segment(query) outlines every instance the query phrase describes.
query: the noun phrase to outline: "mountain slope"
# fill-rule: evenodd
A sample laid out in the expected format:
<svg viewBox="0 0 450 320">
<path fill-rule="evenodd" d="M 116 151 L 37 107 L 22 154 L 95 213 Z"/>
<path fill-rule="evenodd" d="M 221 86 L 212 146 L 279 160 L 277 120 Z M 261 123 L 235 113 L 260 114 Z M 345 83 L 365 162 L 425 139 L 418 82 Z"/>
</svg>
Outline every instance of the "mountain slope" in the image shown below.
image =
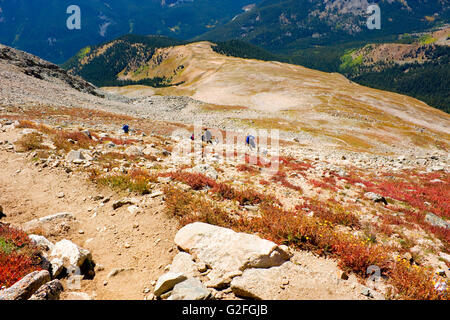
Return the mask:
<svg viewBox="0 0 450 320">
<path fill-rule="evenodd" d="M 69 70 L 72 74 L 76 74 L 100 86 L 122 85 L 128 84 L 117 80 L 117 74 L 126 68 L 133 66 L 139 66 L 147 62 L 154 54 L 156 49 L 168 47 L 185 43 L 182 41 L 176 40 L 161 36 L 146 36 L 126 35 L 103 45 L 84 48 L 75 56 L 62 65 L 62 67 Z M 140 83 L 156 86 L 164 85 L 166 81 L 164 78 L 157 78 L 151 80 L 147 80 Z"/>
<path fill-rule="evenodd" d="M 14 69 L 15 72 L 21 73 L 43 81 L 56 82 L 65 86 L 75 89 L 80 92 L 92 94 L 98 96 L 102 96 L 102 95 L 95 86 L 77 76 L 72 75 L 54 64 L 22 51 L 12 49 L 12 48 L 0 44 L 0 65 L 9 67 Z"/>
<path fill-rule="evenodd" d="M 213 50 L 214 44 L 207 42 L 197 42 L 173 47 L 157 48 L 151 58 L 138 64 L 134 58 L 116 75 L 116 79 L 122 81 L 143 81 L 147 79 L 165 79 L 167 87 L 159 88 L 132 86 L 117 88 L 106 88 L 106 90 L 135 97 L 149 95 L 187 96 L 208 104 L 207 110 L 213 112 L 216 124 L 222 121 L 229 121 L 242 128 L 272 128 L 299 135 L 306 141 L 311 139 L 327 143 L 333 141 L 344 146 L 376 150 L 379 146 L 383 149 L 409 144 L 423 147 L 446 148 L 450 123 L 450 116 L 415 99 L 393 93 L 372 89 L 355 84 L 339 74 L 321 72 L 294 65 L 279 62 L 237 58 L 220 54 Z M 105 52 L 104 47 L 100 47 L 88 55 L 98 56 Z M 190 114 L 196 114 L 201 111 L 192 109 Z M 89 68 L 89 62 L 82 67 Z M 105 71 L 110 66 L 104 65 Z M 76 68 L 69 71 L 74 72 Z"/>
</svg>

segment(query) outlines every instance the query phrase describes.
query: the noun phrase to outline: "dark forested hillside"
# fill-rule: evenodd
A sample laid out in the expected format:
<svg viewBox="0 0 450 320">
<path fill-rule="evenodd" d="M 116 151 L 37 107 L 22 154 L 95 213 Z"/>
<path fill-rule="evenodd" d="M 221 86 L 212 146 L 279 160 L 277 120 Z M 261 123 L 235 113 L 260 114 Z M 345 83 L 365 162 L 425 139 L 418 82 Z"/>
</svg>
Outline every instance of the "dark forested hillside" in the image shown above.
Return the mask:
<svg viewBox="0 0 450 320">
<path fill-rule="evenodd" d="M 157 87 L 165 85 L 165 79 L 161 78 L 147 79 L 137 82 L 117 80 L 117 76 L 130 62 L 130 61 L 138 65 L 148 61 L 153 56 L 155 49 L 168 47 L 182 44 L 186 42 L 161 36 L 149 36 L 127 35 L 108 43 L 97 46 L 84 48 L 75 56 L 61 66 L 68 70 L 73 74 L 79 75 L 86 80 L 91 82 L 98 86 L 113 86 L 135 84 L 143 84 Z M 105 51 L 98 55 L 98 49 Z"/>
<path fill-rule="evenodd" d="M 396 65 L 379 72 L 374 71 L 363 73 L 350 79 L 356 82 L 371 87 L 405 94 L 414 97 L 450 114 L 450 64 L 448 52 L 443 60 L 436 62 L 428 62 L 424 64 L 416 64 Z"/>
<path fill-rule="evenodd" d="M 270 52 L 261 48 L 246 42 L 239 40 L 228 40 L 230 41 L 219 42 L 215 42 L 216 45 L 212 47 L 215 52 L 225 55 L 249 59 L 255 59 L 267 61 L 287 61 L 287 59 L 282 57 L 281 55 L 277 55 Z"/>
</svg>

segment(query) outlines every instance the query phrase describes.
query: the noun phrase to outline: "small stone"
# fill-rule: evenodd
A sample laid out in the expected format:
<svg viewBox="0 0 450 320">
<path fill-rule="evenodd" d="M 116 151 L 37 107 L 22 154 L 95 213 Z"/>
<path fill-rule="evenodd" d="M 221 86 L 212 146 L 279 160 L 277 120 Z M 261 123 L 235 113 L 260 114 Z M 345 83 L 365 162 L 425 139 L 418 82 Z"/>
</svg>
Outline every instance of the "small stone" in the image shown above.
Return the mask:
<svg viewBox="0 0 450 320">
<path fill-rule="evenodd" d="M 207 271 L 208 269 L 206 264 L 202 262 L 198 262 L 197 265 L 198 271 L 202 273 Z"/>
<path fill-rule="evenodd" d="M 361 291 L 361 294 L 368 297 L 373 297 L 370 289 L 366 287 L 363 287 Z"/>
<path fill-rule="evenodd" d="M 154 294 L 157 296 L 161 296 L 164 293 L 170 290 L 177 284 L 187 279 L 187 277 L 182 273 L 177 273 L 169 272 L 159 277 L 159 278 L 155 286 Z"/>
<path fill-rule="evenodd" d="M 60 281 L 56 279 L 54 280 L 49 282 L 43 285 L 31 296 L 29 300 L 59 300 L 60 295 L 63 290 L 64 290 L 62 285 Z"/>
<path fill-rule="evenodd" d="M 209 290 L 197 279 L 193 278 L 190 278 L 186 280 L 175 285 L 172 291 L 172 293 L 169 299 L 172 300 L 204 300 L 208 298 L 211 294 Z"/>
</svg>

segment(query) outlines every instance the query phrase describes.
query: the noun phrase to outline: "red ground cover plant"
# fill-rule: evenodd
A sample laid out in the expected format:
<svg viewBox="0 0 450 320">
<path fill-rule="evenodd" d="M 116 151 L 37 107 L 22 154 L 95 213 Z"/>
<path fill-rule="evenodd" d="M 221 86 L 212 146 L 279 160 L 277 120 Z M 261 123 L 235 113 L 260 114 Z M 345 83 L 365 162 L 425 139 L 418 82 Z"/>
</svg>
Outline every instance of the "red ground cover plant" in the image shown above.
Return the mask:
<svg viewBox="0 0 450 320">
<path fill-rule="evenodd" d="M 252 166 L 245 164 L 241 164 L 237 166 L 236 167 L 239 172 L 246 172 L 253 173 L 258 173 L 259 171 L 258 169 Z"/>
<path fill-rule="evenodd" d="M 303 192 L 303 189 L 299 186 L 293 184 L 288 181 L 287 178 L 286 173 L 283 171 L 280 170 L 272 176 L 271 180 L 274 182 L 281 183 L 284 187 L 297 191 L 301 193 Z"/>
<path fill-rule="evenodd" d="M 318 188 L 327 189 L 336 192 L 337 192 L 337 188 L 333 185 L 322 180 L 310 179 L 311 180 L 307 180 L 316 188 Z"/>
<path fill-rule="evenodd" d="M 38 258 L 36 249 L 32 246 L 29 238 L 24 232 L 0 223 L 0 288 L 5 287 L 9 287 L 29 273 L 41 269 L 39 266 L 40 259 Z"/>
<path fill-rule="evenodd" d="M 238 190 L 225 183 L 220 183 L 200 173 L 193 173 L 181 171 L 163 173 L 159 175 L 165 177 L 170 177 L 175 180 L 179 181 L 188 185 L 194 190 L 200 190 L 208 187 L 213 194 L 215 194 L 224 199 L 237 201 L 242 205 L 248 205 L 246 204 L 254 205 L 266 202 L 275 202 L 274 198 L 270 196 L 264 195 L 252 189 Z"/>
<path fill-rule="evenodd" d="M 302 172 L 314 167 L 313 165 L 307 162 L 303 162 L 299 161 L 292 157 L 285 157 L 281 156 L 280 158 L 279 156 L 279 161 L 282 168 L 288 168 L 296 172 Z"/>
</svg>

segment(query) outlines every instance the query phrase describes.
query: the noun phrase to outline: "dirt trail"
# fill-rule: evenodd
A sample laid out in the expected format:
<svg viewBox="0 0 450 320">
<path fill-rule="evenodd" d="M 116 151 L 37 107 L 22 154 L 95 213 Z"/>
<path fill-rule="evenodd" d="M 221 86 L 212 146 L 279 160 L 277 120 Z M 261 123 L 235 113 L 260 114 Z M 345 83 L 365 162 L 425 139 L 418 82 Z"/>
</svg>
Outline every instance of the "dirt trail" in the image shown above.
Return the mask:
<svg viewBox="0 0 450 320">
<path fill-rule="evenodd" d="M 70 212 L 74 214 L 79 223 L 78 228 L 56 236 L 50 236 L 49 240 L 56 241 L 66 238 L 91 251 L 97 265 L 102 265 L 105 269 L 97 273 L 93 281 L 86 280 L 82 282 L 82 291 L 92 295 L 97 299 L 143 299 L 147 294 L 142 293 L 145 288 L 153 289 L 150 283 L 164 273 L 164 267 L 170 263 L 176 252 L 173 241 L 178 225 L 177 221 L 169 219 L 162 211 L 161 199 L 146 199 L 139 213 L 131 214 L 125 206 L 114 211 L 111 203 L 121 197 L 105 190 L 104 196 L 112 195 L 111 201 L 100 207 L 98 202 L 91 198 L 102 193 L 81 174 L 66 174 L 62 168 L 50 169 L 40 169 L 22 155 L 0 150 L 0 200 L 8 216 L 6 222 L 19 226 L 23 223 L 33 219 L 61 212 Z M 109 272 L 116 268 L 128 270 L 107 280 Z M 65 193 L 63 199 L 56 196 L 61 192 Z M 125 244 L 129 244 L 131 248 L 125 248 Z M 104 286 L 104 280 L 109 283 Z"/>
</svg>

